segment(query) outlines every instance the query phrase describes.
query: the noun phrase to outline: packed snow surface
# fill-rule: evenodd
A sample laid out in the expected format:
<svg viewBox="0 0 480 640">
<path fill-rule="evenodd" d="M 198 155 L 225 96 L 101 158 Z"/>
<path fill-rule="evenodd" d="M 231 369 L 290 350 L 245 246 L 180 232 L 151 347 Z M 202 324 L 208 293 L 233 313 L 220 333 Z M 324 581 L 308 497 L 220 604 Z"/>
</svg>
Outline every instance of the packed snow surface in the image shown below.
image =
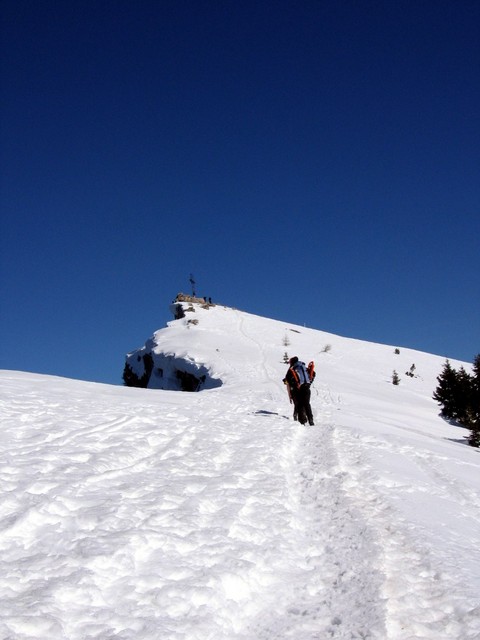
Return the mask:
<svg viewBox="0 0 480 640">
<path fill-rule="evenodd" d="M 11 371 L 0 372 L 2 416 L 0 451 L 0 638 L 56 640 L 272 640 L 287 639 L 471 640 L 480 638 L 480 452 L 465 444 L 466 431 L 443 421 L 431 396 L 445 359 L 423 353 L 348 339 L 224 308 L 194 306 L 194 311 L 157 332 L 150 341 L 153 350 L 204 365 L 221 386 L 195 393 L 124 388 Z M 311 390 L 315 427 L 295 423 L 283 383 L 285 353 L 316 362 L 317 378 Z M 401 376 L 400 386 L 392 385 L 393 369 Z M 414 377 L 404 375 L 415 364 Z"/>
</svg>

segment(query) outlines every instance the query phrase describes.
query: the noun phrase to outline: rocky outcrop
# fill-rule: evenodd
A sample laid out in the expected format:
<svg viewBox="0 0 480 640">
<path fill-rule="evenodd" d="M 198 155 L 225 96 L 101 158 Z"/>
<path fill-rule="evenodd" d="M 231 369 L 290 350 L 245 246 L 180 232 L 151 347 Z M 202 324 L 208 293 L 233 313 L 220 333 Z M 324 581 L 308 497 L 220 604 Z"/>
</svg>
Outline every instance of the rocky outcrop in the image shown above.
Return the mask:
<svg viewBox="0 0 480 640">
<path fill-rule="evenodd" d="M 172 313 L 175 319 L 180 319 L 184 318 L 186 312 L 195 312 L 194 304 L 198 304 L 204 309 L 208 309 L 215 306 L 215 305 L 211 300 L 204 297 L 196 297 L 182 293 L 178 293 L 171 306 Z M 188 305 L 184 303 L 191 303 Z"/>
<path fill-rule="evenodd" d="M 178 293 L 176 297 L 174 302 L 188 302 L 200 304 L 207 304 L 208 302 L 206 298 L 202 297 L 197 297 L 182 293 Z"/>
<path fill-rule="evenodd" d="M 127 355 L 123 375 L 123 381 L 126 386 L 157 389 L 185 391 L 197 391 L 218 387 L 222 384 L 221 380 L 212 377 L 207 366 L 196 362 L 185 355 L 179 356 L 173 353 L 166 353 L 160 352 L 155 336 L 146 342 L 145 346 Z M 171 306 L 171 310 L 176 320 L 184 319 L 187 313 L 195 313 L 195 305 L 200 304 L 204 310 L 212 306 L 202 298 L 196 298 L 179 293 Z M 195 317 L 183 321 L 189 326 L 195 326 L 199 323 Z"/>
</svg>

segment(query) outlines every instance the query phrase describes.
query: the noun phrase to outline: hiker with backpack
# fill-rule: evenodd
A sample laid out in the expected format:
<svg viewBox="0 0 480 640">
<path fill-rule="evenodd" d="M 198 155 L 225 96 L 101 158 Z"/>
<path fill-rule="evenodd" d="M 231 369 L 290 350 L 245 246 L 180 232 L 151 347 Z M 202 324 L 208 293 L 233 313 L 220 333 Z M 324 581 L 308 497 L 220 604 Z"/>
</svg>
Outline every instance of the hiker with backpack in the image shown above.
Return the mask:
<svg viewBox="0 0 480 640">
<path fill-rule="evenodd" d="M 315 377 L 314 364 L 312 360 L 306 368 L 305 363 L 300 361 L 296 355 L 289 360 L 290 366 L 283 381 L 287 386 L 290 402 L 294 404 L 294 419 L 299 421 L 303 425 L 308 421 L 309 425 L 314 426 L 312 410 L 310 404 L 310 397 L 311 395 L 310 386 Z"/>
</svg>

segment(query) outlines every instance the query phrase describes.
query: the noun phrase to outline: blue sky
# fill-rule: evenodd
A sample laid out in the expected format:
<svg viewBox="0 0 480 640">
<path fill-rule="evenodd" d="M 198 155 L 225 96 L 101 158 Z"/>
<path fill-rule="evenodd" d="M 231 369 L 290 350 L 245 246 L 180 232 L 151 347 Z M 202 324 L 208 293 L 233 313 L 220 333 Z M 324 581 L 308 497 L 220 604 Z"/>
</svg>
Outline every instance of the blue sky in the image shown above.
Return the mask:
<svg viewBox="0 0 480 640">
<path fill-rule="evenodd" d="M 99 0 L 67 2 L 2 1 L 1 211 L 1 367 L 120 384 L 125 356 L 171 319 L 168 305 L 179 291 L 189 291 L 189 274 L 194 273 L 199 294 L 249 312 L 361 339 L 409 347 L 470 362 L 480 349 L 479 239 L 480 235 L 480 3 L 473 1 L 305 1 Z"/>
</svg>

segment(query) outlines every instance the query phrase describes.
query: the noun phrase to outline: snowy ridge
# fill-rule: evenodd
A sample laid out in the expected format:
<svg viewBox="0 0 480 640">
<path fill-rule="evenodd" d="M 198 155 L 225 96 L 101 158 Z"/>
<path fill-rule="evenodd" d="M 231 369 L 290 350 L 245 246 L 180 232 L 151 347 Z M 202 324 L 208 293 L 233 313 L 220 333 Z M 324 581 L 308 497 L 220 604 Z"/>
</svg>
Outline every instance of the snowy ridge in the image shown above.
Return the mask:
<svg viewBox="0 0 480 640">
<path fill-rule="evenodd" d="M 480 453 L 464 444 L 464 430 L 444 423 L 431 396 L 444 359 L 420 352 L 352 340 L 220 307 L 205 309 L 195 304 L 195 310 L 155 334 L 148 345 L 155 357 L 169 356 L 203 367 L 223 385 L 196 393 L 114 387 L 18 372 L 1 371 L 2 435 L 0 442 L 0 637 L 4 639 L 265 640 L 291 639 L 472 640 L 480 638 Z M 302 427 L 293 421 L 283 383 L 285 353 L 316 361 L 317 378 L 311 392 L 316 427 Z M 400 386 L 391 385 L 392 369 L 400 374 Z M 404 376 L 414 362 L 416 377 Z"/>
</svg>

